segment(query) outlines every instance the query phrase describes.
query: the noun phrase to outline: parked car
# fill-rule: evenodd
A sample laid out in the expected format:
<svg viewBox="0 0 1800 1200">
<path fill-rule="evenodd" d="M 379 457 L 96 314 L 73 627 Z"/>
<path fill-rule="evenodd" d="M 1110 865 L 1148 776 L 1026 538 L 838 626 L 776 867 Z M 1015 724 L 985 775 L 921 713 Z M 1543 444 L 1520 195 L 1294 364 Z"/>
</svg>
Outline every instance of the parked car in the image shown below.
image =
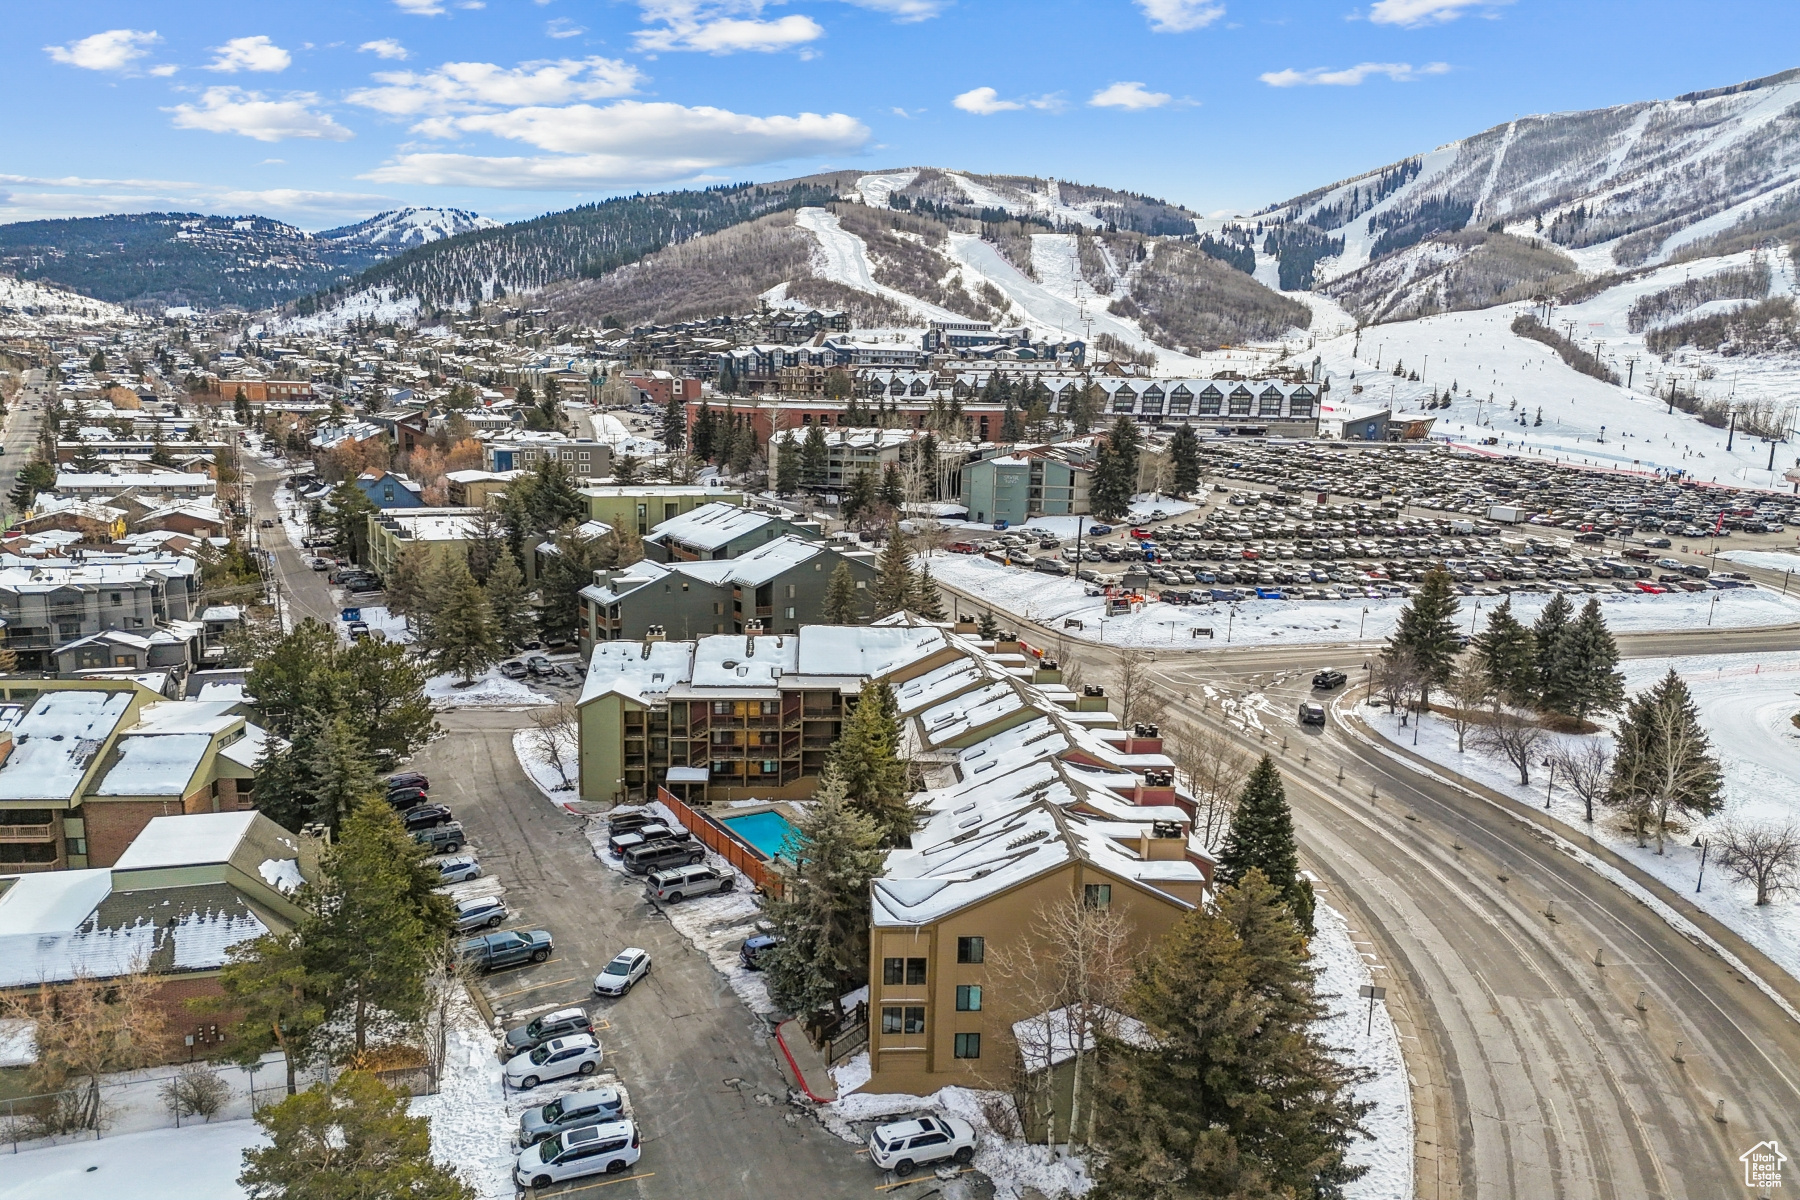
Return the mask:
<svg viewBox="0 0 1800 1200">
<path fill-rule="evenodd" d="M 412 808 L 403 814 L 404 827 L 411 833 L 449 823 L 454 819 L 451 811 L 446 805 L 426 804 Z"/>
<path fill-rule="evenodd" d="M 974 1129 L 969 1123 L 953 1117 L 929 1116 L 877 1126 L 870 1134 L 868 1144 L 871 1161 L 884 1170 L 892 1170 L 897 1176 L 906 1177 L 919 1165 L 949 1160 L 964 1164 L 972 1160 L 976 1147 Z"/>
<path fill-rule="evenodd" d="M 1299 707 L 1298 717 L 1300 724 L 1324 726 L 1326 722 L 1326 711 L 1323 705 L 1315 702 L 1304 702 Z"/>
<path fill-rule="evenodd" d="M 553 939 L 548 931 L 535 930 L 527 932 L 512 931 L 492 933 L 465 940 L 459 948 L 459 955 L 483 970 L 490 971 L 527 962 L 542 962 L 548 959 L 553 951 Z"/>
<path fill-rule="evenodd" d="M 623 854 L 623 864 L 628 873 L 644 875 L 672 868 L 698 864 L 704 861 L 705 853 L 704 847 L 686 841 L 658 840 L 629 849 Z"/>
<path fill-rule="evenodd" d="M 561 1181 L 597 1174 L 614 1174 L 622 1172 L 637 1162 L 641 1154 L 639 1134 L 633 1121 L 625 1120 L 568 1130 L 528 1148 L 518 1156 L 514 1179 L 521 1187 L 544 1188 Z"/>
<path fill-rule="evenodd" d="M 715 892 L 729 892 L 735 887 L 735 876 L 728 872 L 720 872 L 704 865 L 681 868 L 656 870 L 649 875 L 649 891 L 659 901 L 678 902 L 685 898 Z"/>
<path fill-rule="evenodd" d="M 425 791 L 415 788 L 402 788 L 388 791 L 386 798 L 388 803 L 397 810 L 403 812 L 430 803 L 429 796 Z"/>
<path fill-rule="evenodd" d="M 422 791 L 428 791 L 430 786 L 429 779 L 421 773 L 415 772 L 402 772 L 389 775 L 383 783 L 390 792 L 397 790 L 409 788 L 415 788 Z"/>
<path fill-rule="evenodd" d="M 1312 688 L 1320 690 L 1332 690 L 1343 685 L 1348 681 L 1345 672 L 1333 669 L 1327 669 L 1316 673 L 1312 680 Z"/>
<path fill-rule="evenodd" d="M 687 840 L 689 836 L 685 829 L 676 830 L 658 819 L 621 830 L 613 829 L 609 832 L 608 851 L 616 857 L 622 857 L 631 850 L 657 841 Z"/>
<path fill-rule="evenodd" d="M 497 896 L 485 896 L 458 901 L 455 905 L 455 928 L 459 933 L 481 928 L 496 928 L 505 922 L 510 913 L 503 900 Z"/>
<path fill-rule="evenodd" d="M 660 818 L 652 811 L 645 808 L 622 812 L 615 811 L 608 821 L 608 828 L 610 833 L 621 833 L 636 830 L 647 824 L 660 823 Z"/>
<path fill-rule="evenodd" d="M 443 860 L 438 863 L 442 884 L 458 883 L 478 878 L 483 874 L 478 861 L 473 855 L 462 855 Z"/>
<path fill-rule="evenodd" d="M 602 1049 L 597 1039 L 591 1034 L 571 1034 L 544 1043 L 531 1050 L 509 1059 L 504 1069 L 506 1082 L 514 1088 L 527 1091 L 544 1081 L 580 1074 L 584 1076 L 594 1074 L 602 1064 Z"/>
<path fill-rule="evenodd" d="M 766 933 L 759 933 L 745 939 L 740 948 L 740 960 L 747 969 L 760 970 L 760 957 L 782 942 L 782 938 Z"/>
<path fill-rule="evenodd" d="M 651 958 L 648 952 L 639 948 L 631 947 L 622 951 L 596 975 L 592 989 L 596 995 L 621 996 L 627 994 L 635 983 L 651 971 Z"/>
<path fill-rule="evenodd" d="M 504 676 L 510 679 L 524 679 L 529 673 L 526 665 L 518 660 L 506 660 L 499 665 L 499 669 Z"/>
<path fill-rule="evenodd" d="M 459 822 L 452 821 L 432 828 L 415 831 L 413 835 L 415 841 L 427 847 L 431 854 L 455 854 L 466 842 L 463 828 Z"/>
<path fill-rule="evenodd" d="M 531 674 L 535 676 L 548 676 L 554 672 L 554 666 L 548 658 L 542 655 L 532 655 L 526 660 L 526 664 Z"/>
<path fill-rule="evenodd" d="M 586 1010 L 578 1006 L 571 1006 L 540 1015 L 525 1025 L 507 1032 L 502 1043 L 502 1056 L 508 1058 L 531 1049 L 562 1036 L 580 1033 L 592 1034 L 593 1030 L 590 1017 Z"/>
<path fill-rule="evenodd" d="M 615 1121 L 623 1116 L 623 1095 L 617 1088 L 610 1085 L 596 1085 L 564 1096 L 545 1105 L 525 1110 L 520 1117 L 518 1144 L 523 1150 L 569 1130 Z"/>
</svg>

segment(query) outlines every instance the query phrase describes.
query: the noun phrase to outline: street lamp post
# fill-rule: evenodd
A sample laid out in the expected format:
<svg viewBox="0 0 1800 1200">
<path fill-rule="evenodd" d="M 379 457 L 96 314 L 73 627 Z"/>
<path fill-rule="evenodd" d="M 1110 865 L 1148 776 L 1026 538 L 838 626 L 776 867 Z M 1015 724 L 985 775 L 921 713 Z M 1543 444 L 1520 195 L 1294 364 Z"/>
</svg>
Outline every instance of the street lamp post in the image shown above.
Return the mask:
<svg viewBox="0 0 1800 1200">
<path fill-rule="evenodd" d="M 1717 603 L 1719 602 L 1719 596 L 1715 595 L 1711 600 L 1707 625 L 1712 626 Z"/>
<path fill-rule="evenodd" d="M 1364 629 L 1366 625 L 1366 618 L 1369 612 L 1368 606 L 1364 606 L 1361 611 L 1361 617 L 1359 621 L 1359 641 L 1363 639 Z"/>
<path fill-rule="evenodd" d="M 1702 852 L 1695 892 L 1699 894 L 1703 881 L 1709 844 L 1704 838 L 1698 839 Z"/>
</svg>

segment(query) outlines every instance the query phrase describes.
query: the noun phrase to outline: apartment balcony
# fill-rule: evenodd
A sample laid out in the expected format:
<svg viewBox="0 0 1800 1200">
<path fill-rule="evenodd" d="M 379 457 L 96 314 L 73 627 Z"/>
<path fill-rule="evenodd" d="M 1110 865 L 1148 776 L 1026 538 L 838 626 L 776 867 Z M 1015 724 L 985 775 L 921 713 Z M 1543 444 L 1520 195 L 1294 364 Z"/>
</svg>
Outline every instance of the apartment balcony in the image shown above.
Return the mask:
<svg viewBox="0 0 1800 1200">
<path fill-rule="evenodd" d="M 0 825 L 0 843 L 17 843 L 55 841 L 55 824 L 43 824 L 41 825 Z"/>
</svg>

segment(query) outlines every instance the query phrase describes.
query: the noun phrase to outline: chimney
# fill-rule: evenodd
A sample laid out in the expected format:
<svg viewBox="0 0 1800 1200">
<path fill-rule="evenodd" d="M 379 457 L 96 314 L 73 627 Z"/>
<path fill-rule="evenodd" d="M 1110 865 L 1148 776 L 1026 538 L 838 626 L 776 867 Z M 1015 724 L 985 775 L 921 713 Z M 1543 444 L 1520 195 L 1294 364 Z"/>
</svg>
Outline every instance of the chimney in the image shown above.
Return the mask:
<svg viewBox="0 0 1800 1200">
<path fill-rule="evenodd" d="M 664 627 L 660 625 L 650 625 L 646 629 L 642 645 L 641 657 L 647 660 L 651 654 L 651 647 L 656 643 L 666 641 L 666 632 Z"/>
</svg>

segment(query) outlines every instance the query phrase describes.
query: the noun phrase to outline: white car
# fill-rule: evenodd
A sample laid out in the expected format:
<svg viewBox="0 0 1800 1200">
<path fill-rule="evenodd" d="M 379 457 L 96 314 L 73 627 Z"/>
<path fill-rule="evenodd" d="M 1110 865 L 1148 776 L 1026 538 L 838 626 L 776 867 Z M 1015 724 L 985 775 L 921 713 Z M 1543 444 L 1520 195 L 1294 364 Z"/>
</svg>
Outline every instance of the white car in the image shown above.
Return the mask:
<svg viewBox="0 0 1800 1200">
<path fill-rule="evenodd" d="M 504 902 L 499 896 L 485 896 L 458 901 L 454 904 L 456 928 L 460 933 L 479 928 L 498 928 L 510 914 Z"/>
<path fill-rule="evenodd" d="M 509 1059 L 504 1069 L 507 1084 L 518 1090 L 529 1090 L 543 1081 L 574 1075 L 588 1076 L 598 1071 L 602 1064 L 602 1049 L 597 1039 L 588 1034 L 573 1034 L 544 1043 L 527 1053 Z"/>
<path fill-rule="evenodd" d="M 448 884 L 462 882 L 479 878 L 483 874 L 478 861 L 473 855 L 463 855 L 442 860 L 438 864 L 441 875 L 440 884 Z"/>
<path fill-rule="evenodd" d="M 639 948 L 627 948 L 619 953 L 594 979 L 593 992 L 599 995 L 622 996 L 629 992 L 634 984 L 651 971 L 651 959 L 648 952 Z"/>
<path fill-rule="evenodd" d="M 909 1176 L 916 1166 L 946 1160 L 966 1165 L 975 1155 L 976 1140 L 973 1128 L 969 1123 L 953 1117 L 933 1116 L 877 1126 L 871 1133 L 868 1144 L 871 1160 L 879 1167 L 901 1177 Z"/>
<path fill-rule="evenodd" d="M 569 1130 L 533 1145 L 519 1154 L 515 1171 L 515 1180 L 519 1186 L 541 1189 L 561 1181 L 597 1174 L 621 1173 L 636 1163 L 641 1155 L 639 1134 L 633 1120 L 619 1120 Z"/>
</svg>

